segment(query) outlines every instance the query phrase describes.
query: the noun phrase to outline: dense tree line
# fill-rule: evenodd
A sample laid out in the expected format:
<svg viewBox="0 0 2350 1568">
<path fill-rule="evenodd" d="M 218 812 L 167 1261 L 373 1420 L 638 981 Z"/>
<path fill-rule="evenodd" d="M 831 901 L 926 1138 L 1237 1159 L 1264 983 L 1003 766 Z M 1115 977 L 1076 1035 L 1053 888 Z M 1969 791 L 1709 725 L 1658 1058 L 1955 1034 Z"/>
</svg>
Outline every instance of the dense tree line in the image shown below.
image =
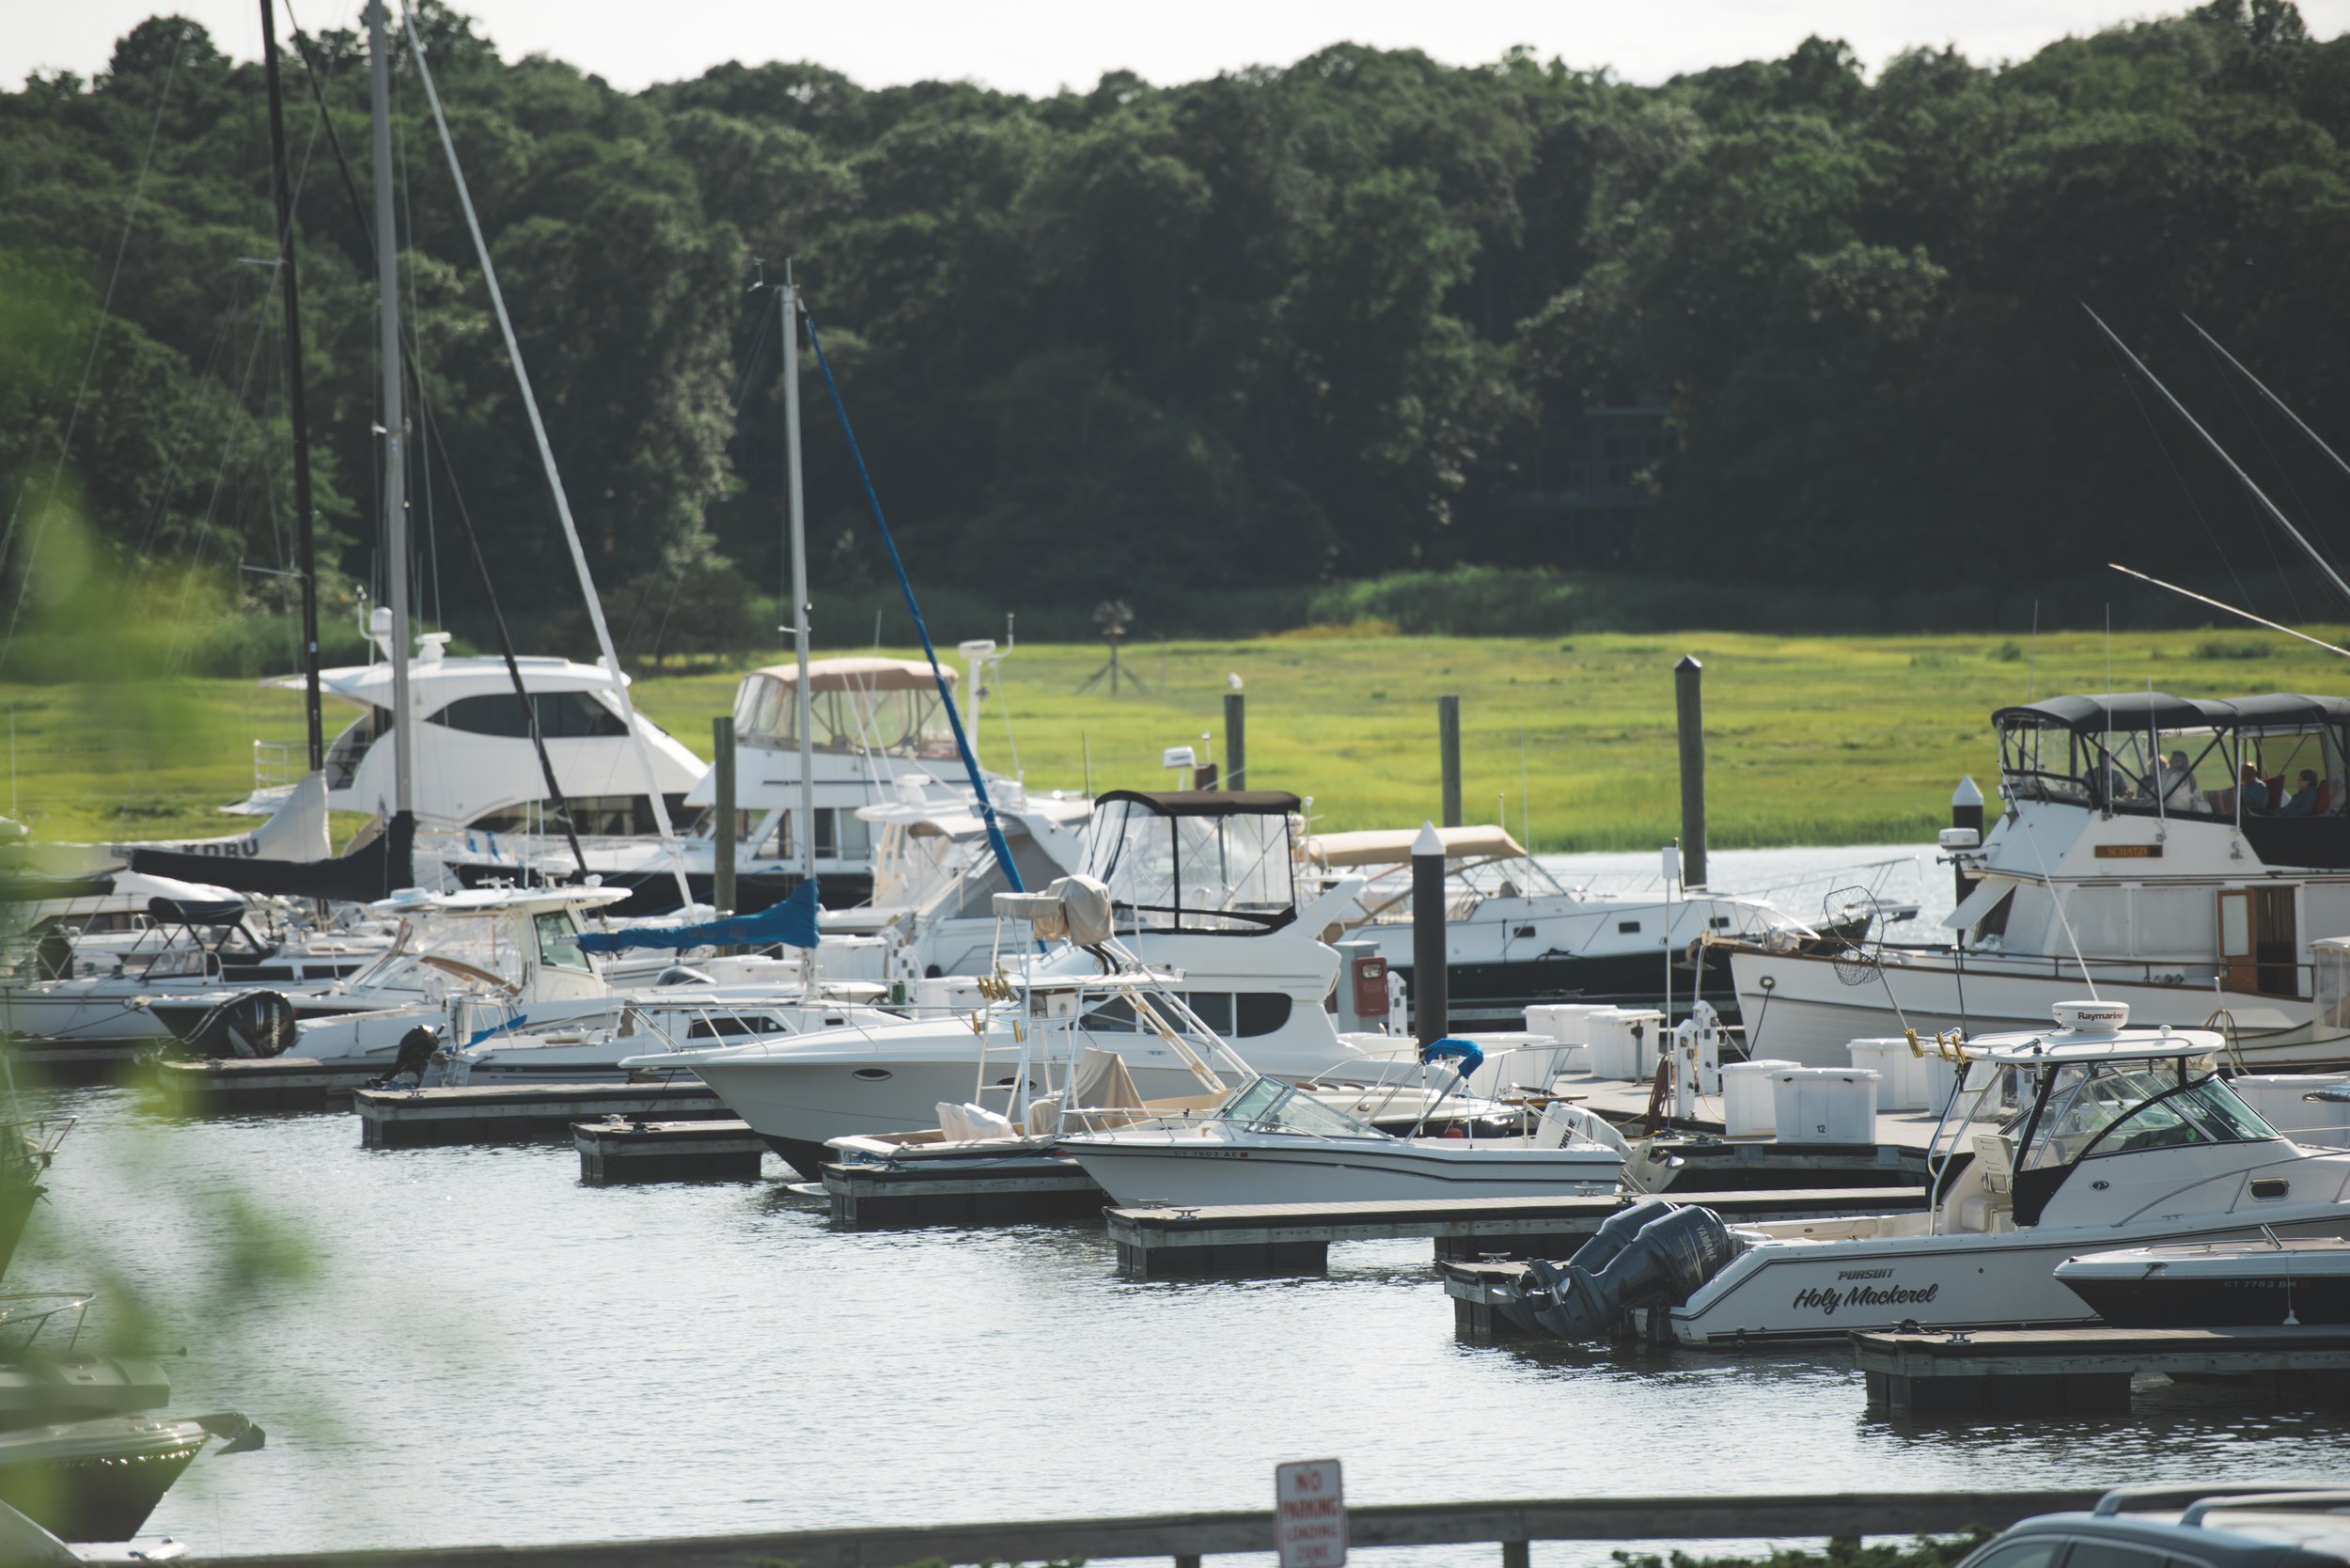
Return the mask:
<svg viewBox="0 0 2350 1568">
<path fill-rule="evenodd" d="M 2065 40 L 2003 68 L 1919 50 L 1868 71 L 1838 42 L 1641 87 L 1520 54 L 1475 70 L 1342 44 L 1292 64 L 1164 87 L 1123 73 L 1043 100 L 948 82 L 869 90 L 814 64 L 729 65 L 634 96 L 543 56 L 504 62 L 459 14 L 428 5 L 420 24 L 591 556 L 634 638 L 760 637 L 748 596 L 778 585 L 782 398 L 771 280 L 792 259 L 907 557 L 924 578 L 1009 608 L 1062 608 L 1120 596 L 1168 626 L 1205 599 L 1456 563 L 1573 567 L 1898 592 L 1989 572 L 2015 584 L 2091 571 L 2114 555 L 2218 585 L 2283 559 L 2181 427 L 2133 386 L 2079 306 L 2087 301 L 2177 383 L 2322 534 L 2343 494 L 2219 379 L 2177 318 L 2190 312 L 2326 431 L 2350 414 L 2350 39 L 2313 41 L 2284 0 L 2218 0 L 2186 15 Z M 166 16 L 133 29 L 97 80 L 39 76 L 0 98 L 0 467 L 11 595 L 52 494 L 77 501 L 99 539 L 130 557 L 203 560 L 256 593 L 283 592 L 291 505 L 274 306 L 264 89 L 192 24 Z M 525 616 L 570 604 L 564 551 L 421 90 L 403 54 L 396 62 L 405 286 L 426 391 L 451 463 L 415 441 L 425 607 L 473 627 L 481 603 L 450 520 L 460 492 L 504 593 Z M 355 196 L 368 200 L 365 40 L 330 31 L 287 60 L 313 422 L 330 563 L 349 583 L 378 583 L 372 265 Z M 1545 464 L 1592 407 L 1663 406 L 1663 439 L 1637 463 L 1639 504 L 1601 515 L 1543 503 Z M 821 383 L 805 363 L 814 556 L 828 589 L 863 588 L 884 570 Z"/>
</svg>

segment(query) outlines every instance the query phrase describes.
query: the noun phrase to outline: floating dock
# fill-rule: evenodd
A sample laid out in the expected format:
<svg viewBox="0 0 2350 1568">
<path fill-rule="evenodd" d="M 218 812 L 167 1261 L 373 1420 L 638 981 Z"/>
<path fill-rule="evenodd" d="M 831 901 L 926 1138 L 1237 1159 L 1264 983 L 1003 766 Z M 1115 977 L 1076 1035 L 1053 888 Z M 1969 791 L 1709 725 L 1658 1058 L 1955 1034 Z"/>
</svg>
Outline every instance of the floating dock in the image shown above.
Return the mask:
<svg viewBox="0 0 2350 1568">
<path fill-rule="evenodd" d="M 152 1080 L 172 1113 L 184 1116 L 230 1115 L 254 1111 L 332 1109 L 347 1105 L 352 1092 L 384 1074 L 385 1064 L 333 1062 L 291 1056 L 263 1059 L 185 1060 L 165 1058 L 153 1063 Z"/>
<path fill-rule="evenodd" d="M 134 1081 L 144 1060 L 162 1046 L 171 1043 L 168 1038 L 87 1041 L 26 1038 L 9 1040 L 5 1047 L 8 1063 L 20 1088 L 70 1087 Z"/>
<path fill-rule="evenodd" d="M 1853 1335 L 1856 1364 L 1865 1376 L 1870 1408 L 1891 1416 L 1934 1417 L 2048 1411 L 2125 1413 L 2131 1408 L 2133 1377 L 2139 1373 L 2231 1380 L 2282 1402 L 2339 1404 L 2350 1391 L 2350 1326 L 2306 1325 L 2185 1329 L 2092 1328 L 1940 1333 L 1863 1333 Z"/>
<path fill-rule="evenodd" d="M 592 1184 L 703 1181 L 751 1181 L 760 1177 L 767 1144 L 743 1121 L 735 1120 L 650 1121 L 613 1115 L 600 1121 L 572 1123 L 572 1133 L 580 1162 L 580 1181 Z"/>
<path fill-rule="evenodd" d="M 1111 1209 L 1107 1217 L 1121 1276 L 1138 1279 L 1214 1276 L 1315 1274 L 1326 1271 L 1328 1245 L 1336 1241 L 1430 1238 L 1434 1242 L 1436 1262 L 1570 1256 L 1606 1219 L 1634 1200 L 1622 1196 L 1572 1197 Z M 1731 1224 L 1756 1220 L 1816 1218 L 1863 1212 L 1904 1212 L 1924 1208 L 1924 1194 L 1883 1189 L 1825 1188 L 1664 1195 L 1667 1201 L 1712 1207 Z"/>
<path fill-rule="evenodd" d="M 731 1115 L 714 1093 L 697 1079 L 680 1083 L 641 1084 L 583 1083 L 514 1084 L 422 1089 L 358 1089 L 351 1097 L 361 1121 L 363 1147 L 400 1148 L 523 1140 L 570 1135 L 572 1124 L 615 1116 L 650 1121 L 721 1120 Z"/>
<path fill-rule="evenodd" d="M 936 1225 L 1000 1224 L 1094 1216 L 1107 1204 L 1107 1196 L 1072 1158 L 1050 1152 L 1024 1152 L 993 1159 L 911 1161 L 901 1164 L 826 1164 L 822 1174 L 834 1222 L 852 1231 Z"/>
</svg>

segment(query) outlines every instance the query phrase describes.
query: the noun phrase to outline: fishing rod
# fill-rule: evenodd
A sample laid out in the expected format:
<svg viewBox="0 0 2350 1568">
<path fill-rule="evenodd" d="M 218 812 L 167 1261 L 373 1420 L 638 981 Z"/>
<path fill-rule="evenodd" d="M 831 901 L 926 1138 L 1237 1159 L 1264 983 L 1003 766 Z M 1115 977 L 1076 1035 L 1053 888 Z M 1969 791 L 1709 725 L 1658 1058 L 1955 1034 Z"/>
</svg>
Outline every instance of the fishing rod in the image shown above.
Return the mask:
<svg viewBox="0 0 2350 1568">
<path fill-rule="evenodd" d="M 2118 563 L 2108 562 L 2110 569 L 2180 595 L 2196 602 L 2230 613 L 2247 620 L 2350 659 L 2350 651 L 2260 616 Z"/>
<path fill-rule="evenodd" d="M 2216 453 L 2252 497 L 2295 541 L 2346 601 L 2350 601 L 2350 585 L 2222 447 L 2151 371 L 2085 301 L 2082 308 L 2128 362 L 2159 392 L 2173 409 Z"/>
</svg>

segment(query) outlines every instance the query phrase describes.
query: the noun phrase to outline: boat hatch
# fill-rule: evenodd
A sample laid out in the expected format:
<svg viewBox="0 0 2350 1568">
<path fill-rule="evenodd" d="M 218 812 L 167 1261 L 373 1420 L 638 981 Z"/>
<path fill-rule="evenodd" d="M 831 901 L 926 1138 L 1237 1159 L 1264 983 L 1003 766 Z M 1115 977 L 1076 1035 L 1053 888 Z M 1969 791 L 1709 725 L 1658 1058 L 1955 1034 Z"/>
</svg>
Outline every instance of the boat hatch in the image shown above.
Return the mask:
<svg viewBox="0 0 2350 1568">
<path fill-rule="evenodd" d="M 1089 825 L 1083 869 L 1110 888 L 1118 928 L 1136 933 L 1251 934 L 1279 929 L 1296 918 L 1292 816 L 1301 807 L 1297 796 L 1279 792 L 1114 792 L 1101 795 Z"/>
</svg>

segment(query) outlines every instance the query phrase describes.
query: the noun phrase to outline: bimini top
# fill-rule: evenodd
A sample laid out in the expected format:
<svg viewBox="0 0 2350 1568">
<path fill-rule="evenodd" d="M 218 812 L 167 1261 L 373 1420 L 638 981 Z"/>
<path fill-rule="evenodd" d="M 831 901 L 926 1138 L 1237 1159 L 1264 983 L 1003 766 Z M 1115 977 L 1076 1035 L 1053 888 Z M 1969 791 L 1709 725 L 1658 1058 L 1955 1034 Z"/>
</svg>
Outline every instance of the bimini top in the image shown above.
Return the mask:
<svg viewBox="0 0 2350 1568">
<path fill-rule="evenodd" d="M 1130 802 L 1153 814 L 1173 817 L 1212 817 L 1250 815 L 1286 815 L 1303 810 L 1300 797 L 1285 792 L 1262 791 L 1215 791 L 1146 792 L 1117 790 L 1104 792 L 1096 798 L 1097 808 L 1117 802 Z"/>
<path fill-rule="evenodd" d="M 1411 859 L 1418 829 L 1387 829 L 1319 835 L 1306 839 L 1307 859 L 1328 868 L 1399 865 Z M 1527 851 L 1503 828 L 1494 825 L 1464 825 L 1437 829 L 1448 860 L 1526 858 Z"/>
<path fill-rule="evenodd" d="M 392 916 L 426 913 L 455 917 L 541 912 L 568 908 L 583 911 L 614 903 L 628 898 L 632 890 L 626 887 L 556 886 L 552 887 L 483 887 L 446 893 L 411 886 L 368 905 L 376 913 Z"/>
<path fill-rule="evenodd" d="M 2280 693 L 2226 699 L 2190 699 L 2157 692 L 2138 691 L 2098 695 L 2070 695 L 1995 711 L 1992 721 L 2000 728 L 2033 727 L 2063 729 L 2085 734 L 2143 733 L 2149 730 L 2294 729 L 2350 724 L 2350 699 Z"/>
<path fill-rule="evenodd" d="M 811 660 L 808 668 L 810 693 L 919 691 L 934 690 L 936 682 L 930 666 L 926 663 L 872 657 Z M 775 679 L 789 687 L 797 687 L 799 676 L 795 663 L 760 667 L 755 673 Z M 958 681 L 958 672 L 942 666 L 940 673 L 950 686 Z"/>
</svg>

